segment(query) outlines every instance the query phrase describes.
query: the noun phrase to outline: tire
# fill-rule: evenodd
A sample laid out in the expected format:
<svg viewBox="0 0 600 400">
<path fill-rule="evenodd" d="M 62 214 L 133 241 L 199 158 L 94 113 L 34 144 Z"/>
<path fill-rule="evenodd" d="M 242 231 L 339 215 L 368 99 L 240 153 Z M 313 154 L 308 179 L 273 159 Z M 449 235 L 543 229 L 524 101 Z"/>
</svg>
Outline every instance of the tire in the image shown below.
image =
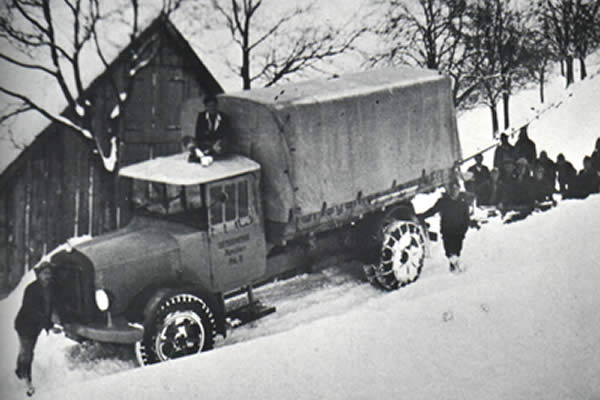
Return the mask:
<svg viewBox="0 0 600 400">
<path fill-rule="evenodd" d="M 403 220 L 410 220 L 414 218 L 414 213 L 406 206 L 397 206 L 390 209 L 381 216 L 378 222 L 378 227 L 375 233 L 374 237 L 378 245 L 383 243 L 384 237 L 385 232 L 389 225 L 398 221 Z"/>
<path fill-rule="evenodd" d="M 402 220 L 389 223 L 384 230 L 379 264 L 375 266 L 375 276 L 379 284 L 387 290 L 394 290 L 411 283 L 417 280 L 423 267 L 425 255 L 425 233 L 422 227 L 413 221 Z"/>
<path fill-rule="evenodd" d="M 138 362 L 142 366 L 173 359 L 212 349 L 214 344 L 214 339 L 216 335 L 216 326 L 214 314 L 206 302 L 198 296 L 187 293 L 178 293 L 167 298 L 160 304 L 151 320 L 145 324 L 144 339 L 135 345 L 135 351 Z"/>
</svg>

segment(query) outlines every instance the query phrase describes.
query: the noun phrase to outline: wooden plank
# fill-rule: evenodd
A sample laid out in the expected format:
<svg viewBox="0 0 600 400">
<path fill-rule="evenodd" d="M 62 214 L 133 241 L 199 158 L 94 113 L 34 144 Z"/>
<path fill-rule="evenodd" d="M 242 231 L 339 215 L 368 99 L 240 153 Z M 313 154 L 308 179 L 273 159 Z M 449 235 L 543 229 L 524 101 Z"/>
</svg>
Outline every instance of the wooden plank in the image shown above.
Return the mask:
<svg viewBox="0 0 600 400">
<path fill-rule="evenodd" d="M 22 275 L 25 269 L 25 251 L 26 247 L 25 242 L 25 228 L 26 179 L 20 179 L 16 178 L 14 186 L 14 195 L 12 204 L 13 225 L 13 255 L 12 259 L 13 263 L 11 273 L 11 284 L 17 282 Z M 24 175 L 26 171 L 19 171 Z"/>
<path fill-rule="evenodd" d="M 78 214 L 77 213 L 78 236 L 89 234 L 89 198 L 90 178 L 89 174 L 90 170 L 89 165 L 89 149 L 85 147 L 85 143 L 80 142 L 77 151 L 78 166 L 74 174 L 76 174 L 78 183 L 78 202 L 77 206 Z"/>
<path fill-rule="evenodd" d="M 67 238 L 62 227 L 65 223 L 65 209 L 63 192 L 64 190 L 64 154 L 61 139 L 58 132 L 53 133 L 53 140 L 50 140 L 48 145 L 49 175 L 47 223 L 48 223 L 47 234 L 48 248 L 51 250 L 61 243 L 65 241 Z"/>
<path fill-rule="evenodd" d="M 46 250 L 45 246 L 46 230 L 47 184 L 48 175 L 47 170 L 47 164 L 45 158 L 44 143 L 42 142 L 37 144 L 38 150 L 33 154 L 34 158 L 31 161 L 31 173 L 29 203 L 30 214 L 28 231 L 29 233 L 29 267 L 35 265 L 40 259 Z"/>
<path fill-rule="evenodd" d="M 6 183 L 5 187 L 7 190 L 3 193 L 6 193 L 6 210 L 7 222 L 6 226 L 7 230 L 7 239 L 6 243 L 7 247 L 7 271 L 8 275 L 7 278 L 9 287 L 13 287 L 15 282 L 11 279 L 12 273 L 17 265 L 17 249 L 16 244 L 15 221 L 17 217 L 16 212 L 17 206 L 16 208 L 17 201 L 16 196 L 17 192 L 15 186 L 15 179 L 12 179 Z M 18 271 L 21 271 L 20 267 Z"/>
<path fill-rule="evenodd" d="M 60 128 L 60 134 L 63 151 L 63 163 L 62 192 L 63 218 L 60 222 L 61 237 L 66 239 L 72 237 L 76 234 L 76 229 L 78 216 L 76 214 L 78 203 L 78 175 L 74 172 L 78 169 L 77 162 L 77 138 L 74 133 L 69 131 L 64 128 Z"/>
<path fill-rule="evenodd" d="M 0 289 L 5 289 L 9 288 L 8 275 L 9 277 L 8 250 L 8 210 L 7 212 L 8 197 L 7 193 L 1 193 L 0 196 Z"/>
</svg>

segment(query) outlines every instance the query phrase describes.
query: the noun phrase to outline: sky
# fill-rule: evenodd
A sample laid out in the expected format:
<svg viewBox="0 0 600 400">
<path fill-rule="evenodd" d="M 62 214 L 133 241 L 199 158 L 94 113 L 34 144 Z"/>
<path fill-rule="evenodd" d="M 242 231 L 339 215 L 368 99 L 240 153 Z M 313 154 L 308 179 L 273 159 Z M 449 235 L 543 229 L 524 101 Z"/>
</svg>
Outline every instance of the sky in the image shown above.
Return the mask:
<svg viewBox="0 0 600 400">
<path fill-rule="evenodd" d="M 136 368 L 131 351 L 100 346 L 79 346 L 60 335 L 40 336 L 34 368 L 38 399 L 154 399 L 199 397 L 213 399 L 359 399 L 376 398 L 445 399 L 600 399 L 600 293 L 597 288 L 600 279 L 598 238 L 600 234 L 600 193 L 583 200 L 565 200 L 546 212 L 537 212 L 522 221 L 504 225 L 500 217 L 483 218 L 487 223 L 467 233 L 461 261 L 467 272 L 457 276 L 449 273 L 441 242 L 434 243 L 419 280 L 395 292 L 382 292 L 365 282 L 356 263 L 332 265 L 324 270 L 267 285 L 256 293 L 263 301 L 277 307 L 278 312 L 230 332 L 226 339 L 219 338 L 214 351 L 145 368 Z M 600 113 L 587 111 L 600 102 L 599 63 L 593 64 L 594 77 L 565 91 L 562 79 L 555 79 L 551 89 L 553 107 L 531 123 L 531 137 L 541 150 L 561 151 L 573 161 L 591 152 L 599 133 Z M 0 333 L 3 356 L 0 360 L 0 380 L 3 400 L 25 397 L 13 374 L 17 340 L 11 326 L 25 286 L 32 278 L 31 272 L 7 299 L 0 301 Z M 490 142 L 489 115 L 485 109 L 461 114 L 459 124 L 464 153 L 484 147 Z M 538 106 L 527 91 L 517 95 L 521 120 L 529 122 Z M 434 200 L 431 196 L 420 196 L 413 201 L 419 213 Z"/>
</svg>

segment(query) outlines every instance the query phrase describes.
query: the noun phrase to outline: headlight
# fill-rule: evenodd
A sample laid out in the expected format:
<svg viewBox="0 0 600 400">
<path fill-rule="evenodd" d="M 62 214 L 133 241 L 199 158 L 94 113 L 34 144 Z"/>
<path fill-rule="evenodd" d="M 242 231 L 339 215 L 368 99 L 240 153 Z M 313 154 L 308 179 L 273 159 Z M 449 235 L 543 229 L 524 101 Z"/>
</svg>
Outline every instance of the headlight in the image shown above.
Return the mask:
<svg viewBox="0 0 600 400">
<path fill-rule="evenodd" d="M 95 293 L 95 298 L 96 304 L 98 308 L 101 311 L 105 311 L 109 309 L 110 303 L 109 298 L 106 292 L 102 289 L 98 289 Z"/>
</svg>

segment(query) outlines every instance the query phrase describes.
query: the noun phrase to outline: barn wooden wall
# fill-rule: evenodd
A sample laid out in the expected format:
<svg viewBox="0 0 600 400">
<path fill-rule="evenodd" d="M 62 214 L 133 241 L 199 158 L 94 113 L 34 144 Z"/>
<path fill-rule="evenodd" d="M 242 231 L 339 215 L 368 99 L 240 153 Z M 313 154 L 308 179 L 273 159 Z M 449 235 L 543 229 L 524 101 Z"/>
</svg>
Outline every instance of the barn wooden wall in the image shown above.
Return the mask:
<svg viewBox="0 0 600 400">
<path fill-rule="evenodd" d="M 0 289 L 14 287 L 25 272 L 39 260 L 41 256 L 69 238 L 89 234 L 95 236 L 126 224 L 130 218 L 126 195 L 114 174 L 105 170 L 92 142 L 81 135 L 61 125 L 51 124 L 36 139 L 4 173 L 0 182 Z M 200 97 L 209 92 L 214 92 L 214 86 L 207 88 L 197 70 L 197 63 L 184 52 L 172 36 L 167 35 L 162 39 L 160 51 L 151 64 L 138 73 L 125 110 L 121 110 L 121 116 L 115 120 L 108 118 L 114 106 L 110 85 L 101 79 L 90 89 L 95 113 L 92 120 L 94 131 L 104 134 L 106 139 L 116 133 L 120 140 L 120 166 L 155 157 L 179 152 L 181 135 L 180 114 L 182 103 L 192 97 Z M 126 71 L 117 67 L 110 72 L 118 74 Z"/>
</svg>

